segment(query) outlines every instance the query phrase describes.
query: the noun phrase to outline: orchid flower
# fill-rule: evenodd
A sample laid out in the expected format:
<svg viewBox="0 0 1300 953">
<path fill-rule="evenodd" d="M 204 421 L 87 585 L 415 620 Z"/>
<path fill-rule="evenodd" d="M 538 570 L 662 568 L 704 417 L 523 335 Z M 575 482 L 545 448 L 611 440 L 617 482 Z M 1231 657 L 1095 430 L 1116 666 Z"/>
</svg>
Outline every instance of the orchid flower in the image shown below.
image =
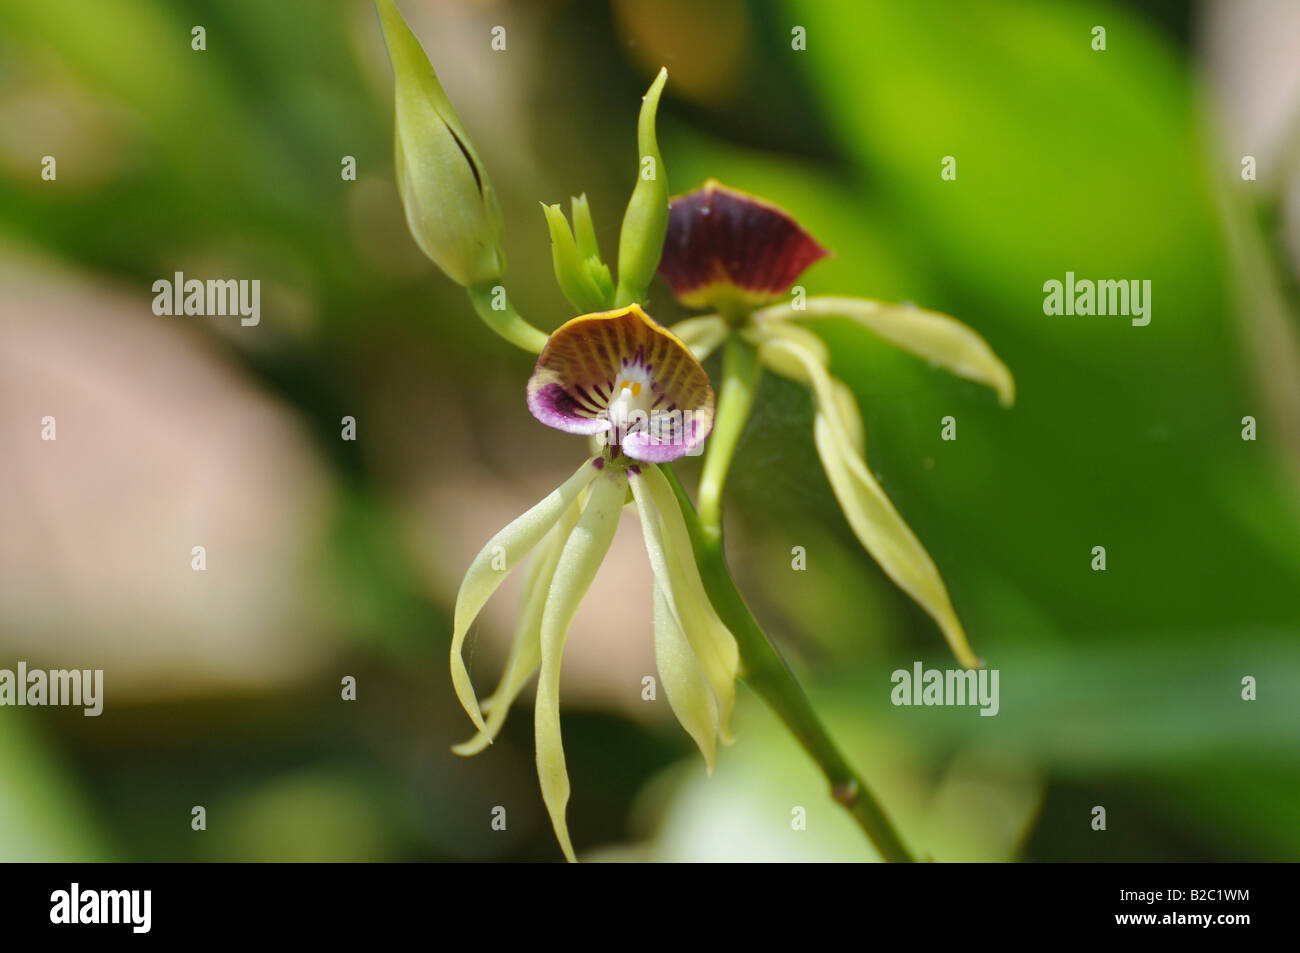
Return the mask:
<svg viewBox="0 0 1300 953">
<path fill-rule="evenodd" d="M 574 318 L 553 332 L 527 385 L 527 406 L 538 420 L 555 429 L 596 438 L 603 446 L 556 490 L 493 537 L 471 564 L 457 596 L 451 650 L 451 676 L 458 697 L 478 732 L 453 750 L 467 756 L 481 751 L 496 737 L 512 704 L 534 672 L 540 669 L 535 706 L 536 758 L 543 797 L 565 857 L 576 860 L 565 821 L 570 790 L 561 736 L 558 693 L 561 658 L 569 627 L 608 550 L 630 491 L 640 521 L 651 570 L 655 655 L 661 683 L 672 711 L 698 746 L 711 773 L 718 742 L 730 743 L 729 719 L 734 704 L 739 652 L 734 638 L 713 609 L 694 562 L 687 527 L 670 484 L 656 466 L 696 451 L 712 429 L 715 397 L 704 370 L 677 337 L 653 321 L 638 305 Z M 525 578 L 518 622 L 504 671 L 493 695 L 479 704 L 462 656 L 465 639 L 481 608 L 507 575 L 531 553 L 533 558 Z"/>
<path fill-rule="evenodd" d="M 885 566 L 911 566 L 928 559 L 879 491 L 858 501 L 870 476 L 860 462 L 862 426 L 851 394 L 825 372 L 825 347 L 792 325 L 778 335 L 775 315 L 760 322 L 753 310 L 780 297 L 801 271 L 826 253 L 778 208 L 709 185 L 701 202 L 672 208 L 656 132 L 656 114 L 668 73 L 661 68 L 643 98 L 637 124 L 637 179 L 623 214 L 616 272 L 602 259 L 586 195 L 573 197 L 569 221 L 559 205 L 544 205 L 556 280 L 578 316 L 549 336 L 523 318 L 505 290 L 504 221 L 485 167 L 422 48 L 392 0 L 375 0 L 394 75 L 396 183 L 416 245 L 453 281 L 464 288 L 476 313 L 497 335 L 540 357 L 527 388 L 528 407 L 547 426 L 588 437 L 593 453 L 562 485 L 492 538 L 473 561 L 456 596 L 450 671 L 455 690 L 477 731 L 454 751 L 471 756 L 490 745 L 527 682 L 540 670 L 535 705 L 536 756 L 542 794 L 564 855 L 576 860 L 565 820 L 570 790 L 561 735 L 558 697 L 561 656 L 570 625 L 608 550 L 625 504 L 634 502 L 649 557 L 656 663 L 668 703 L 712 770 L 718 742 L 731 743 L 729 725 L 741 657 L 750 682 L 821 768 L 834 794 L 886 860 L 909 861 L 912 856 L 867 784 L 847 763 L 732 581 L 722 550 L 720 490 L 754 391 L 735 372 L 732 357 L 757 370 L 756 351 L 740 334 L 756 339 L 768 364 L 812 382 L 823 404 L 817 440 L 842 499 L 855 500 L 858 534 L 884 541 L 874 550 Z M 470 628 L 507 573 L 527 559 L 527 567 L 514 637 L 497 689 L 480 703 L 461 654 Z M 675 335 L 640 310 L 656 271 L 661 271 L 693 307 L 712 304 L 724 313 L 684 321 Z M 695 505 L 665 464 L 700 449 L 713 431 Z M 714 393 L 697 359 L 726 339 L 728 346 L 716 431 Z M 921 556 L 896 544 L 904 534 Z M 858 468 L 844 449 L 856 448 Z"/>
<path fill-rule="evenodd" d="M 673 328 L 700 361 L 734 332 L 756 348 L 763 367 L 809 386 L 816 398 L 813 439 L 832 489 L 855 535 L 893 581 L 933 617 L 962 666 L 979 665 L 934 562 L 879 486 L 865 461 L 862 419 L 852 390 L 828 373 L 829 353 L 821 338 L 800 324 L 809 319 L 841 317 L 903 349 L 959 375 L 992 387 L 1005 407 L 1014 401 L 1014 381 L 1009 371 L 977 332 L 948 316 L 916 307 L 849 297 L 810 297 L 776 305 L 805 269 L 828 254 L 789 214 L 772 204 L 709 180 L 702 188 L 671 200 L 668 231 L 659 271 L 681 303 L 692 309 L 710 308 L 718 313 L 685 319 Z"/>
</svg>

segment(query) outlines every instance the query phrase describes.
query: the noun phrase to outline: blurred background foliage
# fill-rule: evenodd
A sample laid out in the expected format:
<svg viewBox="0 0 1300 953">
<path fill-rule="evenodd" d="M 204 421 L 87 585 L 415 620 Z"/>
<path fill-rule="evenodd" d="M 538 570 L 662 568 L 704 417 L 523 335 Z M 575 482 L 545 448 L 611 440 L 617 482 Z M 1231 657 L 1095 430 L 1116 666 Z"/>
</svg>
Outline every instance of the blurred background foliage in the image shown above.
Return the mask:
<svg viewBox="0 0 1300 953">
<path fill-rule="evenodd" d="M 787 206 L 835 256 L 806 274 L 808 291 L 915 301 L 977 327 L 1017 375 L 1016 408 L 830 320 L 819 327 L 865 412 L 869 463 L 940 566 L 977 650 L 1001 675 L 1001 713 L 890 706 L 891 670 L 953 665 L 932 623 L 882 576 L 845 527 L 812 450 L 807 393 L 771 378 L 741 448 L 729 495 L 732 565 L 828 721 L 921 851 L 938 859 L 1295 860 L 1300 854 L 1300 387 L 1297 304 L 1300 221 L 1300 69 L 1288 40 L 1300 27 L 1293 4 L 822 0 L 641 0 L 491 3 L 403 2 L 504 198 L 512 300 L 543 329 L 570 317 L 553 281 L 539 204 L 586 191 L 608 256 L 636 168 L 634 123 L 640 95 L 660 64 L 670 68 L 660 139 L 674 193 L 714 177 Z M 0 709 L 0 856 L 9 859 L 558 859 L 532 768 L 531 712 L 517 710 L 496 747 L 468 761 L 447 750 L 470 733 L 445 673 L 450 605 L 465 565 L 484 539 L 567 475 L 579 447 L 531 420 L 521 399 L 530 359 L 492 336 L 409 239 L 391 176 L 391 77 L 372 5 L 359 0 L 0 2 L 0 666 L 103 667 L 108 700 L 99 719 L 68 709 Z M 564 691 L 574 842 L 593 859 L 869 859 L 798 747 L 745 691 L 737 734 L 712 780 L 662 702 L 641 701 L 641 676 L 653 673 L 645 552 L 626 526 L 569 643 Z M 173 275 L 262 279 L 262 322 L 153 316 L 151 283 Z M 1065 275 L 1152 281 L 1152 321 L 1043 315 L 1043 284 Z M 508 586 L 478 627 L 472 669 L 482 685 L 495 679 L 513 606 Z M 665 323 L 681 315 L 660 285 L 648 306 Z M 190 572 L 190 548 L 207 545 L 209 571 Z M 43 415 L 57 416 L 58 442 L 39 441 Z M 207 807 L 208 830 L 190 831 L 191 806 Z M 1244 154 L 1258 158 L 1259 181 L 1241 181 Z M 1108 831 L 1089 829 L 1093 806 L 1107 807 Z M 343 675 L 357 677 L 357 701 L 339 699 Z M 57 181 L 41 181 L 42 156 L 57 157 Z M 791 547 L 807 548 L 808 570 L 791 571 Z M 340 440 L 342 416 L 357 418 L 357 441 Z M 943 416 L 957 418 L 958 440 L 940 441 Z M 1242 440 L 1242 416 L 1257 417 L 1259 440 Z M 1089 569 L 1095 545 L 1107 547 L 1107 572 Z M 1258 679 L 1258 701 L 1240 699 L 1245 675 Z M 508 29 L 504 53 L 488 46 L 496 24 Z M 488 826 L 496 805 L 508 809 L 506 832 Z M 356 157 L 357 181 L 340 178 L 342 157 Z M 1106 52 L 1091 49 L 1093 26 L 1107 28 Z M 206 51 L 191 50 L 192 26 L 206 28 Z M 790 829 L 795 806 L 808 810 L 807 831 Z"/>
</svg>

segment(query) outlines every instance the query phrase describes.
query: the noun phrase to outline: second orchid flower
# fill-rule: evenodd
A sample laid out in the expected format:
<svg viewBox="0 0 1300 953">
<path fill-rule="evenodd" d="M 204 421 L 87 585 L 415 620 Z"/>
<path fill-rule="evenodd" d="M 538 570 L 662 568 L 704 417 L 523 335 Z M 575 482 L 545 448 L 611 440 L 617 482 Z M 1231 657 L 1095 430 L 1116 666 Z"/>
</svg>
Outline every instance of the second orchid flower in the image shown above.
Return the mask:
<svg viewBox="0 0 1300 953">
<path fill-rule="evenodd" d="M 694 309 L 711 308 L 718 313 L 685 319 L 674 328 L 700 361 L 734 334 L 756 350 L 762 366 L 811 387 L 817 401 L 812 435 L 828 481 L 855 535 L 890 577 L 933 617 L 963 667 L 979 665 L 934 561 L 894 507 L 864 461 L 863 425 L 856 400 L 848 387 L 829 374 L 829 350 L 818 336 L 800 325 L 804 320 L 838 316 L 947 370 L 992 387 L 1007 407 L 1014 401 L 1014 382 L 1009 371 L 975 330 L 945 315 L 912 307 L 850 297 L 810 297 L 803 301 L 775 304 L 807 267 L 828 253 L 781 208 L 711 180 L 699 190 L 673 199 L 660 273 L 683 304 Z M 721 478 L 706 466 L 700 497 L 720 492 Z"/>
<path fill-rule="evenodd" d="M 536 758 L 543 796 L 566 858 L 575 860 L 565 817 L 570 791 L 560 730 L 559 681 L 562 652 L 571 623 L 609 548 L 630 491 L 640 521 L 650 566 L 656 663 L 669 705 L 712 769 L 718 742 L 728 743 L 739 659 L 735 639 L 713 609 L 693 560 L 687 527 L 671 486 L 655 466 L 691 453 L 707 436 L 713 424 L 714 394 L 703 369 L 683 344 L 636 306 L 574 318 L 553 333 L 526 388 L 529 408 L 542 423 L 563 431 L 597 437 L 604 446 L 560 487 L 493 537 L 470 566 L 457 597 L 451 655 L 453 686 L 479 733 L 455 749 L 466 756 L 483 750 L 500 731 L 510 706 L 535 671 L 540 670 L 535 707 Z M 532 552 L 533 558 L 524 587 L 514 641 L 496 692 L 480 705 L 461 654 L 467 634 L 482 607 L 506 576 Z M 628 620 L 614 619 L 614 631 Z"/>
</svg>

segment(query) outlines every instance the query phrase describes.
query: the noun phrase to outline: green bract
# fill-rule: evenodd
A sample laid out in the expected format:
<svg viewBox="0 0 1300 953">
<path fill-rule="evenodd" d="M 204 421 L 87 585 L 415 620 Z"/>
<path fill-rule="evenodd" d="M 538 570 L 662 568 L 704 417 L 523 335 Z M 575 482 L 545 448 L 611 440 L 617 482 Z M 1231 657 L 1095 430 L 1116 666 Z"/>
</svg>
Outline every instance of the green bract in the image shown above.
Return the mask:
<svg viewBox="0 0 1300 953">
<path fill-rule="evenodd" d="M 585 196 L 573 198 L 574 230 L 570 228 L 559 205 L 543 206 L 552 242 L 552 253 L 555 276 L 564 295 L 578 313 L 598 312 L 611 309 L 614 290 L 608 268 L 601 262 Z"/>
<path fill-rule="evenodd" d="M 411 232 L 421 250 L 455 282 L 469 288 L 498 281 L 504 272 L 503 223 L 499 203 L 482 164 L 464 128 L 448 100 L 423 49 L 391 0 L 376 0 L 395 77 L 395 158 L 397 183 Z"/>
</svg>

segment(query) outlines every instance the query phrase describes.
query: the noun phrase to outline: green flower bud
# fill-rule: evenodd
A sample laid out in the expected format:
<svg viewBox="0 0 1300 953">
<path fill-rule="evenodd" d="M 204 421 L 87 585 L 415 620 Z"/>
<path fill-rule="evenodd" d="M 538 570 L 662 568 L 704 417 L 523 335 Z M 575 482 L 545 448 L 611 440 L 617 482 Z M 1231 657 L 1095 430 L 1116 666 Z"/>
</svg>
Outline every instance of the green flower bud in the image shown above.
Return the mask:
<svg viewBox="0 0 1300 953">
<path fill-rule="evenodd" d="M 450 104 L 423 49 L 391 0 L 376 1 L 395 77 L 395 158 L 397 183 L 411 232 L 417 244 L 450 278 L 463 286 L 479 286 L 499 280 L 504 271 L 503 222 L 498 199 L 468 135 Z"/>
<path fill-rule="evenodd" d="M 655 123 L 658 103 L 667 78 L 667 70 L 662 68 L 643 100 L 638 123 L 638 146 L 639 150 L 638 179 L 625 213 L 620 234 L 618 286 L 616 296 L 616 307 L 642 302 L 660 261 L 669 220 L 668 183 L 656 140 Z"/>
</svg>

